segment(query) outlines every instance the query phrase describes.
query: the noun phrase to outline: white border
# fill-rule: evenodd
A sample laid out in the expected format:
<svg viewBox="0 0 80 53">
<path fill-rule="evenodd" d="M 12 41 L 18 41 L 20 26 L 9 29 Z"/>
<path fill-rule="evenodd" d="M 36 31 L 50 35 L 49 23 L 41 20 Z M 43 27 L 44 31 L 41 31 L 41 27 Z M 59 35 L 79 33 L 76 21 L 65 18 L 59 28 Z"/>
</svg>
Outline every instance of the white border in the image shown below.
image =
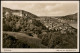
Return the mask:
<svg viewBox="0 0 80 53">
<path fill-rule="evenodd" d="M 1 52 L 79 52 L 79 1 L 1 1 L 1 12 L 2 10 L 2 5 L 4 2 L 9 3 L 14 3 L 12 2 L 19 3 L 78 3 L 78 27 L 77 25 L 78 29 L 78 33 L 77 40 L 78 41 L 77 43 L 78 45 L 77 44 L 77 49 L 39 49 L 35 48 L 37 49 L 32 49 L 28 48 L 26 49 L 14 48 L 4 48 L 6 49 L 2 48 L 2 12 L 1 15 Z"/>
</svg>

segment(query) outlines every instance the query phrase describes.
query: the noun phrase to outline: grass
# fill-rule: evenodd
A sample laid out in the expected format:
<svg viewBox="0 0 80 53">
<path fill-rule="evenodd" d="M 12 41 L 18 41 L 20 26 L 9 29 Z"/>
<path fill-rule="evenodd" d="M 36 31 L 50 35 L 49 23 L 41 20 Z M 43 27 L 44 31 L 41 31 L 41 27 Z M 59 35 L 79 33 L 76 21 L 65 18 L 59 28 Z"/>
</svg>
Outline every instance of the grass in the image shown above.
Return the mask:
<svg viewBox="0 0 80 53">
<path fill-rule="evenodd" d="M 22 33 L 12 32 L 3 32 L 3 48 L 7 48 L 5 47 L 10 48 L 14 48 L 12 47 L 17 48 L 19 47 L 20 48 L 45 48 L 47 47 L 42 44 L 41 43 L 41 39 L 31 37 L 27 35 Z M 13 43 L 14 43 L 14 44 L 13 45 Z"/>
</svg>

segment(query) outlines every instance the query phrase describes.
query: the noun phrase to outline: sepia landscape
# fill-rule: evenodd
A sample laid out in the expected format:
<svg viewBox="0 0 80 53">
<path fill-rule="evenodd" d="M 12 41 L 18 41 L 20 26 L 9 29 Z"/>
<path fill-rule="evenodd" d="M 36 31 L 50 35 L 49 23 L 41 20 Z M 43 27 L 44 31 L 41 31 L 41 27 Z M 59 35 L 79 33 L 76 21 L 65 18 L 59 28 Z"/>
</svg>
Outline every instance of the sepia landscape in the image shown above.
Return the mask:
<svg viewBox="0 0 80 53">
<path fill-rule="evenodd" d="M 47 15 L 42 15 L 40 16 L 24 10 L 16 9 L 12 9 L 8 7 L 2 7 L 2 12 L 3 16 L 2 17 L 3 21 L 2 24 L 3 22 L 2 26 L 3 30 L 2 28 L 3 32 L 3 48 L 77 48 L 77 28 L 78 30 L 77 26 L 78 12 L 69 14 L 67 15 L 55 16 L 57 15 L 53 16 L 54 15 L 50 16 L 46 14 Z M 26 8 L 28 8 L 27 6 Z"/>
</svg>

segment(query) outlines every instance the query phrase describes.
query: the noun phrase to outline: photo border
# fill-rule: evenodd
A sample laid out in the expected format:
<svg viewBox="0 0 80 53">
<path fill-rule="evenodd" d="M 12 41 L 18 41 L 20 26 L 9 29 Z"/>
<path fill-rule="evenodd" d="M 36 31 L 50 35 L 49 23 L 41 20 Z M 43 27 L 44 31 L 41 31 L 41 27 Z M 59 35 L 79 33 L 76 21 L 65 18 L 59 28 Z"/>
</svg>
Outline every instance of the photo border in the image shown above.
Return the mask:
<svg viewBox="0 0 80 53">
<path fill-rule="evenodd" d="M 15 1 L 15 0 L 2 0 L 2 1 Z M 16 0 L 16 1 L 24 1 L 24 0 Z M 47 1 L 52 1 L 52 0 L 47 0 Z M 63 0 L 59 0 L 59 1 L 63 1 Z M 25 0 L 25 1 L 28 1 L 28 0 Z M 41 1 L 41 0 L 38 0 L 38 1 Z M 74 0 L 71 0 L 71 1 L 74 1 Z M 3 20 L 0 18 L 0 20 Z M 1 26 L 0 26 L 0 29 L 1 29 Z M 32 53 L 31 51 L 30 53 Z M 80 22 L 80 19 L 79 19 Z M 1 35 L 1 32 L 0 32 Z M 80 44 L 80 41 L 79 41 Z M 80 48 L 80 45 L 79 48 Z M 0 11 L 2 11 L 0 10 Z M 1 23 L 0 24 L 1 25 Z M 31 1 L 32 1 L 32 0 Z M 33 0 L 34 1 L 34 0 Z M 36 0 L 37 1 L 37 0 Z M 55 0 L 56 1 L 56 0 Z M 1 13 L 1 12 L 0 12 Z M 0 14 L 1 15 L 1 14 Z M 80 15 L 80 14 L 79 14 Z M 80 28 L 79 28 L 80 29 Z M 1 36 L 0 36 L 1 37 Z M 79 40 L 80 40 L 80 39 Z M 1 40 L 0 40 L 1 41 Z M 1 43 L 1 42 L 0 42 Z M 1 48 L 1 47 L 0 47 Z M 36 53 L 37 53 L 37 52 Z"/>
</svg>

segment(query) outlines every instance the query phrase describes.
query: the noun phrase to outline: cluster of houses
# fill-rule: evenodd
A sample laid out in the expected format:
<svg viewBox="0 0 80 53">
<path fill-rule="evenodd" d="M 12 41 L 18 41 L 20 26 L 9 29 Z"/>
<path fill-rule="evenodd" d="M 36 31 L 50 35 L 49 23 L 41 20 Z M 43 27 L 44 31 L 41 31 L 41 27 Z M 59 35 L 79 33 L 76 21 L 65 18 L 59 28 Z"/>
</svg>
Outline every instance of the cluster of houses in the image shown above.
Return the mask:
<svg viewBox="0 0 80 53">
<path fill-rule="evenodd" d="M 71 26 L 69 24 L 62 22 L 60 22 L 62 21 L 54 18 L 45 18 L 43 22 L 46 27 L 50 29 L 49 30 L 61 31 L 61 33 L 67 33 L 64 31 L 68 31 L 67 30 L 71 32 L 73 31 L 69 29 L 71 29 Z"/>
</svg>

